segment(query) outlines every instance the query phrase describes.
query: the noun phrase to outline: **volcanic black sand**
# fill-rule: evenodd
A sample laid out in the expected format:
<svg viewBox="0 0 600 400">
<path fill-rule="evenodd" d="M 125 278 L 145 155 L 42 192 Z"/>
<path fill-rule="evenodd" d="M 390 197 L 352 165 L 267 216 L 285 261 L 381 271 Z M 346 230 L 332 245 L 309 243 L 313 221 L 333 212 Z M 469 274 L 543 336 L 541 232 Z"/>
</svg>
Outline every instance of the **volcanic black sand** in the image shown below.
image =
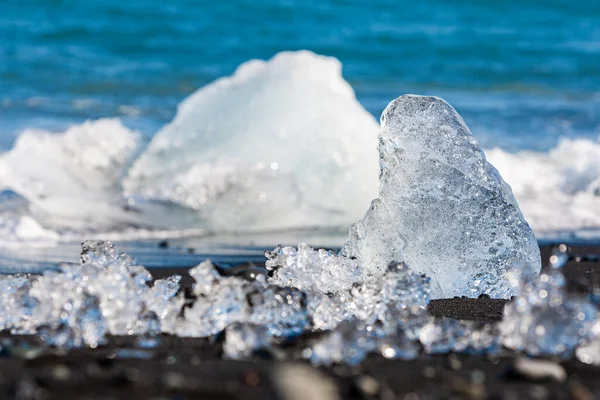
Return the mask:
<svg viewBox="0 0 600 400">
<path fill-rule="evenodd" d="M 535 399 L 558 398 L 589 399 L 600 398 L 600 368 L 586 365 L 574 360 L 565 361 L 545 360 L 556 370 L 565 369 L 566 377 L 532 378 L 530 371 L 540 371 L 539 367 L 520 368 L 517 354 L 507 351 L 498 356 L 425 355 L 414 361 L 388 360 L 378 355 L 372 355 L 359 367 L 337 366 L 326 368 L 312 368 L 308 363 L 284 361 L 285 355 L 302 349 L 302 342 L 256 356 L 250 361 L 231 361 L 221 359 L 221 340 L 189 339 L 163 336 L 161 345 L 157 349 L 145 350 L 134 347 L 134 338 L 112 337 L 109 345 L 96 349 L 73 350 L 68 352 L 44 348 L 34 338 L 5 334 L 0 341 L 0 399 L 272 399 L 434 399 L 466 398 L 477 399 Z M 434 315 L 470 320 L 495 321 L 501 319 L 504 300 L 455 298 L 432 301 L 428 310 Z M 564 269 L 570 291 L 586 292 L 600 285 L 600 263 L 595 254 L 600 254 L 600 246 L 574 246 L 572 250 L 573 258 Z M 183 276 L 182 284 L 189 289 L 191 282 L 184 269 L 152 269 L 153 277 L 160 278 L 176 273 Z M 548 260 L 550 248 L 542 248 L 543 259 Z"/>
</svg>

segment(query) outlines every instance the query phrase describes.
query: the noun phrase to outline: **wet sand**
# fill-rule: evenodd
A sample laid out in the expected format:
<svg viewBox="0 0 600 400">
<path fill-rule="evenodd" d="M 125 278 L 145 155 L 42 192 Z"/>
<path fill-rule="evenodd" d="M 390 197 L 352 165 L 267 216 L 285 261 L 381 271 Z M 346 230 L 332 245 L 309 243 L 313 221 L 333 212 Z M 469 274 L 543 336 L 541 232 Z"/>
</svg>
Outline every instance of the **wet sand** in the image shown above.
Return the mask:
<svg viewBox="0 0 600 400">
<path fill-rule="evenodd" d="M 566 370 L 566 379 L 533 379 L 515 365 L 519 355 L 505 350 L 500 356 L 461 356 L 455 355 L 425 356 L 413 361 L 388 360 L 379 355 L 372 355 L 359 367 L 336 366 L 328 368 L 312 368 L 307 363 L 283 361 L 282 355 L 302 350 L 302 342 L 275 352 L 265 352 L 248 361 L 222 361 L 220 340 L 189 339 L 164 336 L 160 347 L 150 350 L 135 349 L 133 338 L 111 337 L 109 345 L 96 349 L 73 350 L 67 353 L 39 347 L 35 338 L 6 335 L 1 338 L 0 385 L 0 398 L 41 399 L 306 399 L 433 399 L 466 398 L 531 399 L 564 398 L 587 399 L 600 398 L 600 368 L 585 365 L 574 360 L 560 362 L 548 361 Z M 484 298 L 476 299 L 455 298 L 432 301 L 429 310 L 432 315 L 470 320 L 495 321 L 500 319 L 505 301 Z M 570 291 L 586 292 L 600 283 L 600 262 L 594 257 L 581 257 L 580 261 L 571 260 L 564 269 Z M 192 285 L 184 268 L 152 269 L 155 279 L 177 273 L 183 276 L 183 287 Z M 573 247 L 573 252 L 583 255 L 591 253 L 600 254 L 600 246 Z M 549 248 L 542 248 L 543 260 L 549 257 Z"/>
</svg>

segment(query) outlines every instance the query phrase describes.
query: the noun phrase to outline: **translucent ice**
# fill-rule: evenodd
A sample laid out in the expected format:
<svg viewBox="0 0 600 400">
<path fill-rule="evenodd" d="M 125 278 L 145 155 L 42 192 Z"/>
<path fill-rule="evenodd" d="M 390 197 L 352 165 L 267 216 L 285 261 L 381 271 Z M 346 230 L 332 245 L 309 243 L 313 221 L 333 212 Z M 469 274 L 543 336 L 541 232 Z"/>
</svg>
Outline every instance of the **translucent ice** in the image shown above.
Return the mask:
<svg viewBox="0 0 600 400">
<path fill-rule="evenodd" d="M 12 333 L 34 333 L 39 330 L 42 340 L 51 345 L 65 347 L 97 346 L 103 343 L 105 334 L 127 335 L 136 334 L 155 336 L 164 327 L 165 331 L 173 331 L 184 301 L 181 296 L 177 296 L 180 276 L 157 281 L 151 289 L 148 284 L 152 277 L 145 268 L 137 265 L 131 257 L 116 252 L 112 243 L 104 241 L 87 241 L 82 244 L 81 264 L 62 264 L 57 271 L 46 271 L 42 276 L 30 276 L 14 275 L 0 278 L 0 286 L 3 290 L 0 299 L 0 309 L 4 312 L 1 321 L 3 329 L 12 329 Z"/>
<path fill-rule="evenodd" d="M 598 320 L 591 329 L 590 336 L 584 343 L 577 348 L 575 354 L 578 359 L 582 362 L 588 364 L 596 365 L 600 365 L 600 320 Z"/>
<path fill-rule="evenodd" d="M 533 355 L 558 355 L 564 357 L 570 357 L 576 347 L 590 338 L 594 324 L 598 318 L 598 311 L 595 305 L 585 298 L 567 294 L 565 287 L 565 280 L 561 270 L 565 258 L 560 249 L 551 256 L 551 268 L 538 276 L 527 275 L 522 271 L 514 271 L 509 274 L 510 281 L 518 292 L 518 298 L 505 306 L 503 320 L 500 324 L 500 330 L 504 346 Z"/>
<path fill-rule="evenodd" d="M 270 283 L 285 286 L 292 286 L 302 290 L 310 289 L 326 293 L 337 293 L 348 290 L 352 287 L 354 283 L 362 281 L 364 277 L 358 262 L 323 249 L 316 250 L 304 243 L 300 243 L 297 248 L 291 247 L 278 247 L 272 251 L 266 253 L 266 268 L 273 272 Z"/>
<path fill-rule="evenodd" d="M 267 347 L 270 343 L 272 338 L 267 328 L 263 326 L 250 324 L 235 323 L 229 326 L 225 331 L 225 340 L 223 346 L 223 357 L 229 359 L 241 359 L 248 358 L 255 351 Z"/>
<path fill-rule="evenodd" d="M 307 292 L 307 309 L 312 316 L 314 329 L 331 329 L 344 320 L 357 319 L 369 325 L 380 325 L 388 331 L 394 331 L 399 328 L 406 330 L 408 336 L 415 337 L 419 327 L 426 322 L 426 308 L 429 301 L 429 280 L 413 271 L 403 264 L 391 263 L 383 274 L 372 275 L 360 265 L 358 261 L 323 250 L 316 250 L 302 243 L 297 248 L 289 247 L 278 247 L 274 251 L 266 253 L 267 261 L 266 266 L 271 273 L 267 283 L 285 286 L 291 286 Z"/>
<path fill-rule="evenodd" d="M 379 139 L 380 179 L 379 198 L 373 201 L 363 219 L 351 227 L 349 239 L 342 250 L 342 254 L 357 259 L 370 274 L 381 274 L 390 261 L 404 261 L 411 269 L 431 277 L 433 298 L 464 295 L 473 297 L 483 293 L 496 297 L 508 297 L 515 294 L 504 275 L 517 264 L 530 271 L 540 271 L 539 249 L 533 233 L 520 211 L 510 189 L 493 166 L 488 163 L 477 142 L 460 116 L 450 105 L 440 98 L 405 95 L 391 102 L 382 115 Z"/>
<path fill-rule="evenodd" d="M 30 318 L 33 307 L 37 304 L 37 300 L 29 295 L 31 287 L 31 278 L 26 275 L 11 275 L 7 276 L 0 276 L 0 330 L 12 329 L 21 330 L 27 325 Z"/>
<path fill-rule="evenodd" d="M 179 327 L 177 333 L 187 336 L 207 337 L 222 331 L 230 325 L 238 323 L 250 324 L 264 327 L 272 336 L 285 337 L 299 334 L 309 327 L 310 322 L 305 303 L 305 294 L 296 288 L 267 285 L 263 275 L 256 275 L 253 281 L 234 276 L 225 277 L 220 275 L 215 266 L 210 261 L 206 261 L 189 271 L 191 276 L 196 280 L 193 291 L 198 297 L 192 307 L 185 310 L 185 321 Z"/>
<path fill-rule="evenodd" d="M 365 324 L 361 322 L 352 321 L 343 324 L 319 339 L 308 349 L 304 353 L 314 365 L 330 365 L 336 363 L 343 363 L 351 365 L 359 365 L 369 353 L 377 348 L 377 342 L 369 333 Z"/>
<path fill-rule="evenodd" d="M 385 358 L 392 359 L 398 359 L 409 360 L 418 358 L 420 354 L 421 348 L 417 341 L 409 338 L 402 332 L 398 332 L 397 334 L 383 337 L 378 340 L 378 348 L 380 352 Z"/>
</svg>

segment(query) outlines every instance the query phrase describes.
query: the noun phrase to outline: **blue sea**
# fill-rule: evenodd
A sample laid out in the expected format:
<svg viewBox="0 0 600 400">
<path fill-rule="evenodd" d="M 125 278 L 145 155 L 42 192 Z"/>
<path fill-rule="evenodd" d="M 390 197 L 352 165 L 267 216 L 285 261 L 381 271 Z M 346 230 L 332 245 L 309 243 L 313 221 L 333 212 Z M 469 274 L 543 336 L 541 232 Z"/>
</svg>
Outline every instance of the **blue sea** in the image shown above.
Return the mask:
<svg viewBox="0 0 600 400">
<path fill-rule="evenodd" d="M 40 211 L 49 201 L 44 193 L 35 197 L 10 185 L 2 182 L 2 157 L 25 170 L 42 159 L 36 170 L 16 179 L 25 188 L 60 187 L 60 154 L 50 161 L 53 146 L 22 154 L 11 150 L 26 131 L 37 130 L 59 136 L 69 128 L 105 118 L 117 118 L 126 129 L 140 132 L 139 153 L 176 114 L 179 105 L 188 96 L 219 78 L 232 75 L 238 66 L 252 59 L 268 60 L 283 51 L 306 50 L 340 60 L 343 78 L 351 85 L 359 102 L 376 120 L 391 100 L 405 93 L 441 96 L 456 108 L 513 190 L 525 215 L 540 238 L 598 238 L 600 230 L 600 68 L 600 4 L 598 0 L 414 1 L 321 0 L 143 1 L 4 0 L 0 8 L 0 246 L 15 243 L 5 236 L 21 234 L 26 242 L 33 236 L 69 244 L 85 237 L 78 224 L 64 222 L 59 212 L 52 221 Z M 240 245 L 255 249 L 256 240 L 231 236 L 208 241 L 180 239 L 180 247 L 201 246 L 210 254 L 212 243 Z M 315 245 L 340 245 L 347 230 L 345 224 L 317 234 Z M 148 213 L 190 220 L 180 209 L 153 203 Z M 34 258 L 57 261 L 65 255 L 41 245 Z M 130 233 L 137 225 L 129 224 L 121 238 L 153 236 Z M 277 235 L 257 240 L 265 248 L 277 239 Z M 135 200 L 117 192 L 129 205 Z M 39 213 L 20 213 L 24 206 Z M 234 251 L 244 255 L 245 247 L 236 247 Z M 151 251 L 150 265 L 157 257 Z M 143 245 L 137 256 L 146 254 Z M 224 254 L 223 246 L 214 252 Z"/>
<path fill-rule="evenodd" d="M 71 124 L 103 117 L 120 117 L 126 126 L 141 130 L 147 140 L 164 124 L 173 118 L 178 103 L 193 91 L 222 76 L 230 75 L 239 64 L 253 58 L 268 59 L 282 50 L 307 49 L 337 58 L 343 63 L 343 76 L 353 87 L 361 104 L 377 118 L 390 100 L 405 92 L 443 96 L 461 113 L 485 149 L 496 145 L 513 152 L 520 149 L 548 150 L 562 137 L 596 138 L 600 131 L 600 3 L 596 0 L 421 1 L 288 1 L 127 1 L 113 0 L 93 1 L 7 0 L 2 3 L 0 15 L 0 150 L 7 150 L 24 129 L 36 127 L 59 132 Z"/>
</svg>

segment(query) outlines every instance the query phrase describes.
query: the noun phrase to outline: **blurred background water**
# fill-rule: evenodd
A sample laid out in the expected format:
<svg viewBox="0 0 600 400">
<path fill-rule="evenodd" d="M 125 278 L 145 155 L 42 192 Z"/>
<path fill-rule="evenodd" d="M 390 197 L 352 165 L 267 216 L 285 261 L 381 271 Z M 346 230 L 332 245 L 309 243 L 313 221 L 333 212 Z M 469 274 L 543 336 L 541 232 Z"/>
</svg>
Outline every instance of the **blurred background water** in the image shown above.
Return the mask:
<svg viewBox="0 0 600 400">
<path fill-rule="evenodd" d="M 544 150 L 553 147 L 560 136 L 596 138 L 600 132 L 600 3 L 596 0 L 420 1 L 355 0 L 283 1 L 132 1 L 110 0 L 96 1 L 4 0 L 0 11 L 0 151 L 10 148 L 15 138 L 26 128 L 34 127 L 58 131 L 86 119 L 119 116 L 128 127 L 141 130 L 147 140 L 165 123 L 173 118 L 178 103 L 187 95 L 218 77 L 231 74 L 240 63 L 253 58 L 268 59 L 281 50 L 307 49 L 342 60 L 344 78 L 350 82 L 363 106 L 377 117 L 390 100 L 405 92 L 440 95 L 448 100 L 462 114 L 484 147 L 500 146 L 508 150 L 529 149 Z"/>
</svg>

